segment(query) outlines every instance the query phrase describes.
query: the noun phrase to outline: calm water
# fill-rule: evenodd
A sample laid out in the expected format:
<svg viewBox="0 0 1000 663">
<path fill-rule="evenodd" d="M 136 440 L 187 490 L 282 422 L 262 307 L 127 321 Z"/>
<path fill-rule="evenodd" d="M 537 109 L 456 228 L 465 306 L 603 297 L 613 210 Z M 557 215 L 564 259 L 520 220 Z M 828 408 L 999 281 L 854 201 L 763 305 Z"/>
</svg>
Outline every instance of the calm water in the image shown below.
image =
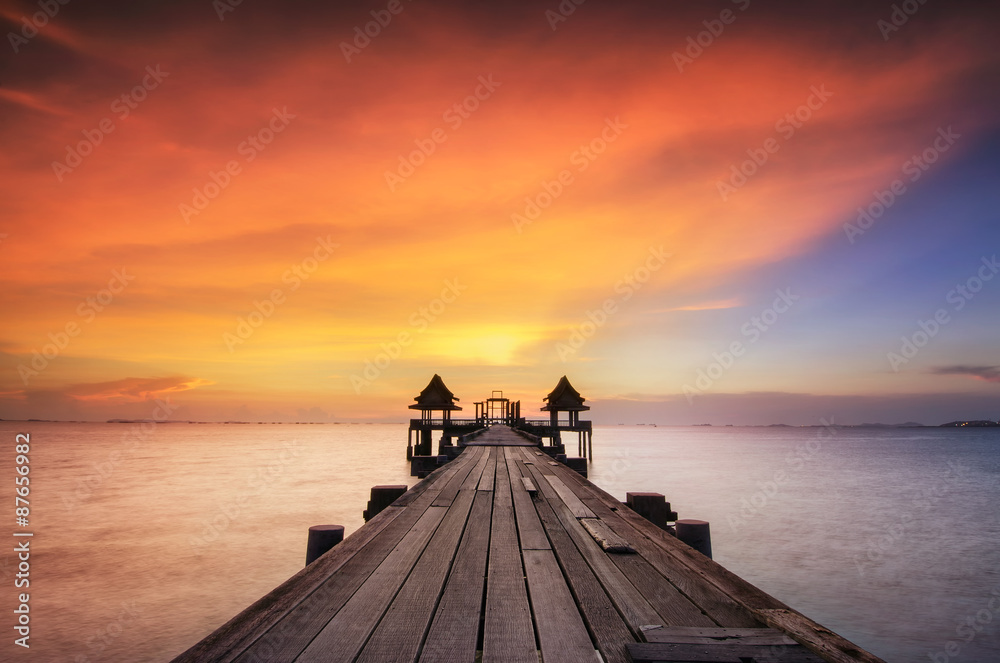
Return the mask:
<svg viewBox="0 0 1000 663">
<path fill-rule="evenodd" d="M 404 425 L 159 425 L 145 432 L 132 424 L 1 424 L 3 476 L 13 475 L 15 433 L 31 433 L 31 650 L 12 645 L 15 556 L 8 545 L 0 556 L 8 640 L 0 645 L 0 660 L 73 661 L 168 661 L 302 567 L 307 529 L 312 524 L 337 523 L 356 530 L 372 484 L 412 483 L 405 458 Z M 1000 430 L 839 430 L 783 428 L 668 428 L 611 426 L 595 429 L 592 479 L 621 500 L 630 489 L 665 493 L 681 516 L 711 520 L 715 560 L 787 603 L 889 661 L 1000 661 Z M 11 504 L 14 482 L 4 480 Z"/>
</svg>

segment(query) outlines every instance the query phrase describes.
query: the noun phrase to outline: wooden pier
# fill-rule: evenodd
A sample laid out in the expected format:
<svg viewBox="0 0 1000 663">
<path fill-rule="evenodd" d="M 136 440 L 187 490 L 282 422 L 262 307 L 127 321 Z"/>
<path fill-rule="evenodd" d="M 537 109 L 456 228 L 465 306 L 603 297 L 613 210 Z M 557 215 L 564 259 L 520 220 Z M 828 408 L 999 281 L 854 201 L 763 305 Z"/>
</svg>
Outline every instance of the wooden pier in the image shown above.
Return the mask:
<svg viewBox="0 0 1000 663">
<path fill-rule="evenodd" d="M 748 662 L 881 661 L 872 655 L 759 590 L 642 517 L 508 427 L 497 424 L 465 446 L 455 458 L 430 473 L 352 535 L 176 659 L 176 663 L 229 662 L 494 662 L 555 663 L 655 661 Z"/>
</svg>

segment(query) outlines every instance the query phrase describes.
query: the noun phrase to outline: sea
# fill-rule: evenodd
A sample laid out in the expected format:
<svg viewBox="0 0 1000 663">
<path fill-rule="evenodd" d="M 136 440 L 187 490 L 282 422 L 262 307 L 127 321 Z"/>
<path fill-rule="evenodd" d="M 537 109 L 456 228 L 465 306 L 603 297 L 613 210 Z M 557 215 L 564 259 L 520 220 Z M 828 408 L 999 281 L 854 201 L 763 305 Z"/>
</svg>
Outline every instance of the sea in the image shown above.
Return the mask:
<svg viewBox="0 0 1000 663">
<path fill-rule="evenodd" d="M 72 663 L 169 661 L 299 570 L 304 564 L 308 526 L 341 523 L 349 533 L 360 527 L 370 487 L 379 484 L 413 484 L 405 457 L 405 424 L 248 424 L 0 422 L 0 475 L 7 509 L 0 560 L 1 660 Z M 590 479 L 622 501 L 628 491 L 662 492 L 680 517 L 710 521 L 714 560 L 789 605 L 889 662 L 1000 662 L 1000 428 L 917 428 L 596 426 Z M 27 525 L 16 523 L 15 469 L 28 463 Z M 27 458 L 17 458 L 18 434 L 29 435 Z M 29 649 L 15 644 L 26 615 Z M 29 546 L 26 574 L 15 546 Z"/>
</svg>

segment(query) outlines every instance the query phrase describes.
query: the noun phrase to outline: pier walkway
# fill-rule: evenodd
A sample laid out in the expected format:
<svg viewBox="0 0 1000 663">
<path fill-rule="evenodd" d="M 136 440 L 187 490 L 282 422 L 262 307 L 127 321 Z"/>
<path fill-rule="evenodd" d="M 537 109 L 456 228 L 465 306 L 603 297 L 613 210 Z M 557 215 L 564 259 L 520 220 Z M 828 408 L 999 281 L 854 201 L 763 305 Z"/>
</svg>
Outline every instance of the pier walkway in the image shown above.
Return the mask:
<svg viewBox="0 0 1000 663">
<path fill-rule="evenodd" d="M 881 661 L 761 591 L 644 519 L 563 464 L 542 453 L 506 427 L 495 426 L 453 460 L 434 471 L 344 541 L 176 659 L 177 663 L 282 661 L 391 663 L 413 662 L 556 663 L 654 661 L 808 662 L 821 661 Z"/>
</svg>

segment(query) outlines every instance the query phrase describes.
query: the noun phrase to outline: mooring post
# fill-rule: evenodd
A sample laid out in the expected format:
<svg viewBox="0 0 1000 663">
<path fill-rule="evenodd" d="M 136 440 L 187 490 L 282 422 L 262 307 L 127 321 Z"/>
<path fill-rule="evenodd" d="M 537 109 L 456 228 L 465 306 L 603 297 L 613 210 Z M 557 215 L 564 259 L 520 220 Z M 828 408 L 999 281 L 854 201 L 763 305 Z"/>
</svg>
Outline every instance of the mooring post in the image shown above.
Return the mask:
<svg viewBox="0 0 1000 663">
<path fill-rule="evenodd" d="M 626 492 L 626 504 L 636 513 L 662 529 L 669 531 L 667 523 L 676 520 L 676 513 L 671 510 L 670 503 L 665 501 L 665 497 L 661 493 L 649 492 Z"/>
<path fill-rule="evenodd" d="M 366 522 L 368 521 L 394 502 L 395 500 L 407 491 L 407 485 L 378 485 L 371 488 L 369 501 L 366 508 L 363 512 L 363 517 Z"/>
<path fill-rule="evenodd" d="M 309 528 L 307 545 L 306 566 L 310 564 L 343 540 L 344 536 L 344 526 L 340 525 L 317 525 Z"/>
<path fill-rule="evenodd" d="M 709 522 L 700 520 L 688 519 L 676 520 L 676 535 L 679 540 L 682 541 L 707 557 L 712 559 L 712 554 L 710 528 Z"/>
</svg>

